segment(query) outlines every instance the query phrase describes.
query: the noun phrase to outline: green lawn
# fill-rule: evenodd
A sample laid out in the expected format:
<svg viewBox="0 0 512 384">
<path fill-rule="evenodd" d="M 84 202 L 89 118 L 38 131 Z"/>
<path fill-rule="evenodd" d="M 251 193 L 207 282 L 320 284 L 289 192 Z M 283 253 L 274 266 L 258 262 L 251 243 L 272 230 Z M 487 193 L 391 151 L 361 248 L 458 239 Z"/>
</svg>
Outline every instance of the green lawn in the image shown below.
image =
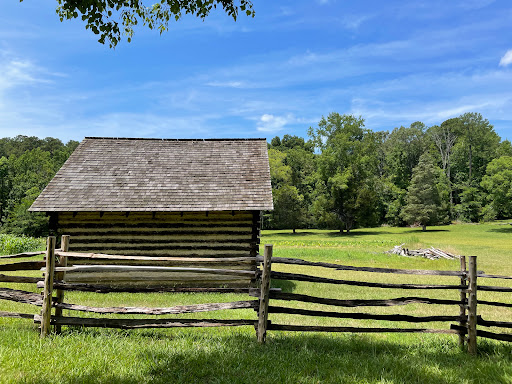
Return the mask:
<svg viewBox="0 0 512 384">
<path fill-rule="evenodd" d="M 479 340 L 479 357 L 471 357 L 457 347 L 457 337 L 453 335 L 411 334 L 375 334 L 371 335 L 269 332 L 266 345 L 257 345 L 254 330 L 249 327 L 222 329 L 184 329 L 124 331 L 118 330 L 65 328 L 63 334 L 40 340 L 35 326 L 30 320 L 0 319 L 0 382 L 13 383 L 113 383 L 117 382 L 136 383 L 317 383 L 321 382 L 344 383 L 512 383 L 512 344 Z M 395 245 L 404 243 L 410 248 L 434 246 L 454 253 L 478 256 L 478 269 L 487 272 L 512 276 L 512 226 L 501 223 L 479 225 L 459 225 L 429 228 L 424 233 L 417 229 L 386 227 L 356 230 L 349 235 L 331 231 L 303 230 L 294 235 L 289 231 L 263 231 L 262 243 L 274 244 L 274 256 L 291 257 L 359 266 L 453 270 L 458 269 L 458 261 L 439 260 L 435 261 L 383 254 Z M 196 294 L 118 294 L 68 293 L 65 301 L 100 306 L 163 306 L 248 299 L 244 295 Z M 273 280 L 273 285 L 286 291 L 333 298 L 389 298 L 407 295 L 458 299 L 458 291 L 444 292 L 401 291 Z M 273 269 L 343 279 L 389 282 L 456 283 L 457 278 L 360 273 L 274 264 Z M 274 305 L 345 312 L 397 313 L 417 315 L 458 314 L 458 308 L 436 305 L 417 305 L 355 309 L 338 309 L 321 305 L 272 301 Z M 384 327 L 429 327 L 447 329 L 446 323 L 412 325 L 390 322 L 347 320 L 271 314 L 270 318 L 274 323 Z M 253 310 L 237 310 L 185 316 L 203 318 L 256 318 Z M 512 310 L 482 306 L 478 309 L 485 319 L 511 321 Z M 37 312 L 37 308 L 0 300 L 0 310 Z M 480 292 L 480 299 L 512 302 L 512 294 Z M 499 280 L 487 281 L 487 285 L 511 285 Z M 31 285 L 4 285 L 29 290 Z"/>
</svg>

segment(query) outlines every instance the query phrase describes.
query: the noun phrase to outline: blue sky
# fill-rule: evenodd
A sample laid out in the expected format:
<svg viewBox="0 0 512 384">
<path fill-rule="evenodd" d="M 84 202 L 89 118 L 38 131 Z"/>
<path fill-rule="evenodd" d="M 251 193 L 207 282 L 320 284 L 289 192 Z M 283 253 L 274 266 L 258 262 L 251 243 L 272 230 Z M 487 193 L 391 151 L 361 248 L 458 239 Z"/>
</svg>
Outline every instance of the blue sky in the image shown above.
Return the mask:
<svg viewBox="0 0 512 384">
<path fill-rule="evenodd" d="M 55 13 L 56 0 L 3 1 L 0 17 L 0 137 L 21 134 L 79 140 L 86 136 L 189 138 L 244 137 L 271 137 L 288 133 L 306 137 L 308 128 L 332 111 L 360 115 L 366 120 L 366 126 L 374 130 L 390 130 L 419 120 L 430 126 L 466 112 L 479 112 L 492 123 L 501 138 L 512 139 L 512 2 L 508 0 L 349 1 L 335 0 L 254 1 L 255 18 L 240 16 L 236 23 L 218 10 L 204 21 L 188 17 L 170 25 L 169 31 L 160 36 L 157 32 L 137 28 L 132 43 L 121 42 L 115 50 L 99 44 L 95 35 L 85 29 L 81 21 L 60 22 Z"/>
</svg>

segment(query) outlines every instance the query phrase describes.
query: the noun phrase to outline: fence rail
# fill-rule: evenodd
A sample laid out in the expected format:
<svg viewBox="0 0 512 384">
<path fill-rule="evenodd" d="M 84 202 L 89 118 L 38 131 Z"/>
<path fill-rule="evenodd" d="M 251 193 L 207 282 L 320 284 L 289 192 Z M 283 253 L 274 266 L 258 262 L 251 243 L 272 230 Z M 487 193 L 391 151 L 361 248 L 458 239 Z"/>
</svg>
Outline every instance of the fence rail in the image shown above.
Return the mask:
<svg viewBox="0 0 512 384">
<path fill-rule="evenodd" d="M 448 271 L 360 267 L 288 258 L 272 257 L 272 245 L 266 245 L 264 255 L 255 257 L 234 257 L 222 259 L 215 257 L 160 257 L 112 255 L 93 253 L 69 252 L 69 236 L 62 236 L 61 249 L 55 249 L 55 237 L 49 237 L 46 252 L 32 252 L 1 256 L 1 260 L 46 256 L 44 261 L 16 261 L 0 264 L 0 282 L 15 283 L 31 283 L 43 289 L 43 295 L 18 289 L 0 288 L 0 299 L 41 307 L 41 315 L 0 311 L 0 317 L 30 319 L 41 324 L 41 337 L 47 336 L 52 325 L 58 333 L 63 325 L 78 325 L 86 327 L 105 327 L 127 329 L 148 328 L 245 326 L 254 326 L 259 343 L 265 342 L 267 331 L 382 333 L 434 333 L 458 335 L 460 344 L 467 344 L 469 353 L 476 353 L 476 337 L 481 337 L 512 342 L 512 333 L 495 333 L 495 329 L 504 331 L 512 329 L 512 322 L 486 319 L 484 310 L 477 313 L 478 305 L 512 308 L 510 301 L 490 301 L 477 299 L 478 290 L 500 294 L 512 293 L 512 287 L 481 285 L 480 279 L 500 279 L 508 282 L 512 277 L 487 274 L 476 269 L 476 257 L 470 256 L 468 265 L 463 255 L 460 260 L 460 270 Z M 253 299 L 227 302 L 183 305 L 168 307 L 97 307 L 65 302 L 65 291 L 79 291 L 103 293 L 118 292 L 205 292 L 246 294 Z M 460 292 L 457 300 L 402 295 L 385 299 L 341 299 L 286 292 L 270 287 L 271 279 L 383 289 L 438 291 L 452 290 Z M 294 265 L 309 268 L 325 268 L 337 271 L 344 271 L 410 275 L 426 278 L 436 276 L 458 278 L 455 284 L 388 283 L 331 278 L 306 274 L 272 271 L 272 264 Z M 340 312 L 331 310 L 304 309 L 272 304 L 274 300 L 327 305 L 336 308 L 359 308 L 398 307 L 412 304 L 455 306 L 459 308 L 458 315 L 439 314 L 427 316 L 350 312 Z M 239 319 L 100 318 L 63 316 L 63 310 L 96 314 L 135 315 L 175 315 L 237 309 L 252 309 L 258 314 L 252 319 Z M 190 273 L 208 275 L 223 275 L 236 279 L 240 277 L 258 282 L 259 287 L 187 287 L 157 284 L 173 274 L 182 274 L 185 280 Z M 445 329 L 382 327 L 333 326 L 311 325 L 310 317 L 401 322 L 408 323 L 446 322 L 450 325 Z M 268 319 L 270 314 L 297 315 L 306 323 L 301 325 L 277 324 Z M 88 275 L 99 272 L 116 284 L 105 284 L 100 281 L 88 281 Z M 42 277 L 10 275 L 3 273 L 16 271 L 42 271 Z M 247 265 L 253 264 L 255 259 L 262 264 L 260 269 L 246 270 Z M 137 282 L 152 281 L 151 286 L 144 286 Z M 209 265 L 222 267 L 208 269 Z M 492 331 L 482 329 L 491 327 Z"/>
</svg>

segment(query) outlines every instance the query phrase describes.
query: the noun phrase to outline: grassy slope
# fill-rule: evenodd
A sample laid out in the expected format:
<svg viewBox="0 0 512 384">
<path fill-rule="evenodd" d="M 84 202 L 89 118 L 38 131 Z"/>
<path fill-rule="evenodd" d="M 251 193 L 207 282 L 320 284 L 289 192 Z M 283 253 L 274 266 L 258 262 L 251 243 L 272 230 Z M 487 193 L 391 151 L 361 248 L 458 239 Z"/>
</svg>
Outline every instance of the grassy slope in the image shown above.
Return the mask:
<svg viewBox="0 0 512 384">
<path fill-rule="evenodd" d="M 66 329 L 63 335 L 40 341 L 35 328 L 28 320 L 0 319 L 0 382 L 52 383 L 57 382 L 117 382 L 140 383 L 197 382 L 220 383 L 228 382 L 297 383 L 335 382 L 347 383 L 512 383 L 512 345 L 503 343 L 481 342 L 479 358 L 470 357 L 458 349 L 455 335 L 398 335 L 388 334 L 362 335 L 270 333 L 266 346 L 257 345 L 251 328 L 116 331 L 96 329 Z M 286 231 L 264 231 L 262 242 L 275 244 L 274 256 L 292 257 L 348 264 L 403 268 L 458 269 L 456 261 L 435 261 L 386 255 L 381 253 L 402 242 L 411 248 L 430 245 L 462 254 L 479 255 L 479 269 L 492 273 L 512 275 L 512 264 L 509 259 L 512 255 L 512 226 L 494 224 L 433 227 L 426 234 L 415 229 L 395 228 L 381 228 L 358 230 L 347 236 L 331 231 L 306 231 L 293 235 Z M 67 301 L 103 306 L 120 305 L 170 306 L 175 304 L 226 301 L 246 298 L 235 295 L 179 295 L 157 294 L 147 295 L 69 293 Z M 457 292 L 394 291 L 362 288 L 273 281 L 274 285 L 290 291 L 328 297 L 349 298 L 397 297 L 407 295 L 457 298 Z M 404 327 L 399 323 L 326 319 L 295 316 L 271 315 L 271 320 L 277 323 Z M 425 282 L 424 278 L 412 276 L 371 274 L 314 269 L 313 273 L 328 277 L 377 281 Z M 401 307 L 363 309 L 362 312 L 424 315 L 458 313 L 458 309 L 444 306 L 413 305 Z M 229 318 L 234 317 L 254 318 L 255 314 L 248 309 L 199 315 L 195 317 Z M 482 307 L 489 319 L 512 319 L 512 311 Z M 24 305 L 0 301 L 0 310 L 38 311 Z M 482 293 L 481 298 L 511 302 L 511 295 Z M 319 305 L 283 303 L 278 304 L 315 309 L 336 310 Z M 303 267 L 275 265 L 274 269 L 305 273 Z M 428 281 L 434 283 L 454 283 L 454 279 L 429 277 Z M 417 326 L 447 328 L 446 324 L 421 324 Z M 29 290 L 29 285 L 10 285 Z M 350 312 L 354 309 L 340 310 Z"/>
</svg>

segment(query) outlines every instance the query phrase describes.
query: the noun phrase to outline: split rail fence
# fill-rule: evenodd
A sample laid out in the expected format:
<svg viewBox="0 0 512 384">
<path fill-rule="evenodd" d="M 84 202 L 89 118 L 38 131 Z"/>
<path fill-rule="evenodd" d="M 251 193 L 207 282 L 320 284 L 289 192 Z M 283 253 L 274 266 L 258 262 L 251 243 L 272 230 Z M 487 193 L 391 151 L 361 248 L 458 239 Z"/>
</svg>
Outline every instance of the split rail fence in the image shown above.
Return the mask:
<svg viewBox="0 0 512 384">
<path fill-rule="evenodd" d="M 58 334 L 63 326 L 106 327 L 127 329 L 144 328 L 243 326 L 254 326 L 259 342 L 265 342 L 267 331 L 391 333 L 434 333 L 457 334 L 461 345 L 467 344 L 469 354 L 476 354 L 477 337 L 487 338 L 512 342 L 512 334 L 504 332 L 498 333 L 480 329 L 480 327 L 492 327 L 499 330 L 512 328 L 512 322 L 487 320 L 479 316 L 481 306 L 512 308 L 511 298 L 512 287 L 481 285 L 476 280 L 485 279 L 512 280 L 512 277 L 485 274 L 477 271 L 477 257 L 460 257 L 460 271 L 390 269 L 384 268 L 358 267 L 288 258 L 272 257 L 272 245 L 266 245 L 264 255 L 256 258 L 261 264 L 261 269 L 253 271 L 228 269 L 144 265 L 148 257 L 91 254 L 68 252 L 69 236 L 62 236 L 61 249 L 55 249 L 56 237 L 49 237 L 46 252 L 37 252 L 6 256 L 0 256 L 0 260 L 21 257 L 27 258 L 45 254 L 45 261 L 25 261 L 0 264 L 0 282 L 15 283 L 31 283 L 43 289 L 42 295 L 36 293 L 0 287 L 0 299 L 35 305 L 42 308 L 40 314 L 32 314 L 0 311 L 0 317 L 28 318 L 40 324 L 41 337 L 48 335 L 53 325 Z M 103 293 L 116 292 L 211 292 L 244 293 L 256 299 L 230 302 L 184 305 L 165 308 L 133 307 L 94 307 L 64 302 L 65 291 L 83 291 Z M 166 273 L 194 273 L 217 274 L 250 277 L 257 287 L 213 288 L 192 288 L 168 285 L 145 287 L 139 284 L 119 286 L 92 282 L 66 282 L 66 273 L 106 273 L 133 275 L 146 272 L 145 278 L 151 279 L 151 272 L 159 276 L 153 280 L 163 280 Z M 357 299 L 345 300 L 285 292 L 276 288 L 270 288 L 271 280 L 282 280 L 386 289 L 391 290 L 454 291 L 455 299 L 445 299 L 411 296 L 388 299 Z M 371 273 L 453 277 L 457 280 L 452 284 L 402 284 L 336 279 L 304 274 L 272 271 L 272 264 L 299 265 L 307 268 L 318 267 L 331 270 Z M 327 305 L 338 308 L 378 307 L 417 304 L 437 304 L 459 307 L 458 315 L 417 316 L 401 314 L 380 314 L 315 310 L 271 305 L 271 301 L 289 301 Z M 416 328 L 320 326 L 311 324 L 295 325 L 274 323 L 268 319 L 269 314 L 296 315 L 320 317 L 416 323 L 445 322 L 450 325 L 445 329 L 433 328 Z M 240 319 L 129 318 L 79 317 L 63 316 L 63 310 L 105 314 L 174 315 L 244 308 L 256 311 L 254 318 Z M 477 300 L 478 291 L 499 292 L 508 296 L 508 301 L 493 301 Z M 41 270 L 44 277 L 13 276 L 2 274 L 7 271 L 22 271 Z M 120 258 L 138 264 L 134 265 L 104 264 L 84 266 L 84 262 L 94 263 L 100 260 L 111 262 Z M 161 262 L 180 263 L 176 258 L 159 258 Z M 74 260 L 82 260 L 76 265 L 70 264 Z"/>
</svg>

